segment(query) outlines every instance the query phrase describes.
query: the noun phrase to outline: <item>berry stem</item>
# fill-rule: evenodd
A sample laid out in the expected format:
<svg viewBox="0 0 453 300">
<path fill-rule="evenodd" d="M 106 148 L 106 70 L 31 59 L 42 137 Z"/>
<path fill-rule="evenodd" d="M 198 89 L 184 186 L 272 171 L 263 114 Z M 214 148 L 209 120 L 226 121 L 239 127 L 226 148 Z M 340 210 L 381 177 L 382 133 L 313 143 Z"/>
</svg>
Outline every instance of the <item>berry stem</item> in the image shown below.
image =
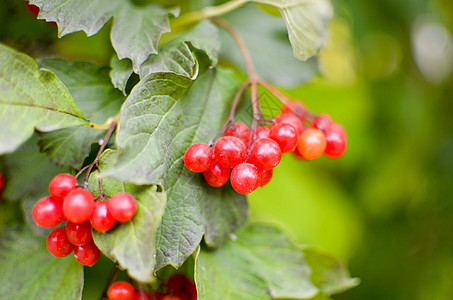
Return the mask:
<svg viewBox="0 0 453 300">
<path fill-rule="evenodd" d="M 254 68 L 253 63 L 246 46 L 243 40 L 232 26 L 226 21 L 222 19 L 216 18 L 212 18 L 211 20 L 212 22 L 217 24 L 227 30 L 236 42 L 244 58 L 249 78 L 252 83 L 258 80 L 258 77 Z"/>
<path fill-rule="evenodd" d="M 142 299 L 144 300 L 146 299 L 144 291 L 140 282 L 137 281 L 137 284 L 139 288 L 140 294 Z"/>
<path fill-rule="evenodd" d="M 89 177 L 92 171 L 93 167 L 99 163 L 99 159 L 101 155 L 105 149 L 111 136 L 115 129 L 118 122 L 119 114 L 112 122 L 106 134 L 102 140 L 101 139 L 102 143 L 101 146 L 98 152 L 94 161 L 88 166 L 88 170 L 85 176 L 84 182 L 82 187 L 85 189 L 88 187 L 88 183 Z"/>
<path fill-rule="evenodd" d="M 237 107 L 242 95 L 251 82 L 247 80 L 247 82 L 243 84 L 241 88 L 238 91 L 233 102 L 231 110 L 228 118 L 220 130 L 213 139 L 209 142 L 209 146 L 212 147 L 219 136 L 223 134 L 228 127 L 230 125 L 233 123 L 236 110 Z"/>
<path fill-rule="evenodd" d="M 263 80 L 258 79 L 257 82 L 259 84 L 265 88 L 269 91 L 275 96 L 286 106 L 290 103 L 290 100 L 281 92 L 270 84 Z"/>
<path fill-rule="evenodd" d="M 100 300 L 108 300 L 107 293 L 108 290 L 112 283 L 115 282 L 120 272 L 120 269 L 116 266 L 118 265 L 114 265 L 114 266 L 110 272 L 110 273 L 106 282 L 106 284 L 100 298 Z"/>
</svg>

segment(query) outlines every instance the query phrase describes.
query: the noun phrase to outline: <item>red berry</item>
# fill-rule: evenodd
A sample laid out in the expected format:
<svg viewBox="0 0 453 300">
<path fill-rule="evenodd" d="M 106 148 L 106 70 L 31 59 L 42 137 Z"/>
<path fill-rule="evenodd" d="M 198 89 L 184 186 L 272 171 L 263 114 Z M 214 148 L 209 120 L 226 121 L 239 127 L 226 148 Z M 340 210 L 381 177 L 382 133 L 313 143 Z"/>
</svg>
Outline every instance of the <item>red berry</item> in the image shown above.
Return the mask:
<svg viewBox="0 0 453 300">
<path fill-rule="evenodd" d="M 245 124 L 241 122 L 237 122 L 225 131 L 224 136 L 231 136 L 240 138 L 247 146 L 251 133 L 248 126 Z"/>
<path fill-rule="evenodd" d="M 104 200 L 102 200 L 95 203 L 95 207 L 92 215 L 90 219 L 91 224 L 94 229 L 100 232 L 105 232 L 109 230 L 115 225 L 116 221 L 108 209 L 108 202 Z"/>
<path fill-rule="evenodd" d="M 304 119 L 305 115 L 307 111 L 305 107 L 301 102 L 297 101 L 290 101 L 283 109 L 283 113 L 292 113 L 299 117 L 300 119 Z"/>
<path fill-rule="evenodd" d="M 216 159 L 222 167 L 227 168 L 232 168 L 238 164 L 243 162 L 246 158 L 247 154 L 247 150 L 246 146 L 242 140 L 236 137 L 226 136 L 227 137 L 222 137 L 216 142 L 214 150 L 215 155 Z"/>
<path fill-rule="evenodd" d="M 70 221 L 74 223 L 81 223 L 85 222 L 89 220 L 93 212 L 95 204 L 94 200 L 94 196 L 89 192 L 83 189 L 77 188 L 69 193 L 64 200 L 63 207 L 63 211 L 66 218 Z"/>
<path fill-rule="evenodd" d="M 232 170 L 231 175 L 230 181 L 232 186 L 235 191 L 241 194 L 249 194 L 255 190 L 259 186 L 261 178 L 260 177 L 260 172 L 256 166 L 249 163 L 241 163 Z"/>
<path fill-rule="evenodd" d="M 63 213 L 62 207 L 62 203 L 55 200 L 55 198 L 49 196 L 41 199 L 36 203 L 33 209 L 32 215 L 35 222 L 38 226 L 49 228 L 55 227 L 65 220 Z"/>
<path fill-rule="evenodd" d="M 127 222 L 133 218 L 136 212 L 137 208 L 137 203 L 134 197 L 127 193 L 118 193 L 112 197 L 108 203 L 108 209 L 115 220 L 122 222 Z"/>
<path fill-rule="evenodd" d="M 49 235 L 47 239 L 47 247 L 50 253 L 56 257 L 60 258 L 63 257 L 67 256 L 73 251 L 74 247 L 74 246 L 68 239 L 64 228 L 55 228 Z"/>
<path fill-rule="evenodd" d="M 135 293 L 136 295 L 135 289 L 130 283 L 123 281 L 118 281 L 111 284 L 107 292 L 108 299 L 111 300 L 135 300 Z"/>
<path fill-rule="evenodd" d="M 282 153 L 287 153 L 292 151 L 296 148 L 299 136 L 297 130 L 290 124 L 285 123 L 281 123 L 272 127 L 269 134 L 269 138 L 270 138 L 277 142 L 280 148 Z"/>
<path fill-rule="evenodd" d="M 197 143 L 190 146 L 185 153 L 184 157 L 184 161 L 185 165 L 190 171 L 195 172 L 203 172 L 207 170 L 212 162 L 214 157 L 214 154 L 211 148 L 207 144 L 203 143 Z"/>
<path fill-rule="evenodd" d="M 333 123 L 332 119 L 329 115 L 323 114 L 321 115 L 320 115 L 314 120 L 313 125 L 315 127 L 323 131 L 327 130 L 332 123 Z"/>
<path fill-rule="evenodd" d="M 151 297 L 144 291 L 143 293 L 145 298 L 143 298 L 141 293 L 140 290 L 135 290 L 135 296 L 134 300 L 151 300 Z"/>
<path fill-rule="evenodd" d="M 52 179 L 49 185 L 49 190 L 51 195 L 55 197 L 59 200 L 63 201 L 63 200 L 69 192 L 77 188 L 77 181 L 74 176 L 73 176 L 69 174 L 59 174 Z"/>
<path fill-rule="evenodd" d="M 68 239 L 73 245 L 78 246 L 86 244 L 92 240 L 92 233 L 91 231 L 92 227 L 90 223 L 91 222 L 78 223 L 80 224 L 69 222 L 69 220 L 66 224 L 65 228 L 66 232 L 66 235 Z"/>
<path fill-rule="evenodd" d="M 260 176 L 261 178 L 259 186 L 262 187 L 263 187 L 268 184 L 271 180 L 273 175 L 273 170 L 262 170 Z"/>
<path fill-rule="evenodd" d="M 161 299 L 164 300 L 182 300 L 181 298 L 174 296 L 165 296 Z"/>
<path fill-rule="evenodd" d="M 269 138 L 264 138 L 256 141 L 253 145 L 250 151 L 249 163 L 253 164 L 259 168 L 265 170 L 269 170 L 277 166 L 281 159 L 282 155 L 281 150 L 278 144 L 273 140 Z"/>
<path fill-rule="evenodd" d="M 230 174 L 230 170 L 231 169 L 222 167 L 217 161 L 215 161 L 208 170 L 203 173 L 205 179 L 208 184 L 214 187 L 220 187 L 224 185 L 225 185 L 229 178 Z"/>
<path fill-rule="evenodd" d="M 74 255 L 77 261 L 81 264 L 87 266 L 92 266 L 97 262 L 100 257 L 100 251 L 93 241 L 90 242 L 84 245 L 80 246 L 74 248 Z"/>
<path fill-rule="evenodd" d="M 162 300 L 165 296 L 165 294 L 161 292 L 155 292 L 154 295 L 156 299 L 157 300 Z"/>
<path fill-rule="evenodd" d="M 1 172 L 0 175 L 0 195 L 4 187 L 5 181 L 4 176 Z"/>
<path fill-rule="evenodd" d="M 323 132 L 317 129 L 309 128 L 302 133 L 298 142 L 298 149 L 305 159 L 312 160 L 320 157 L 324 153 L 326 146 L 326 140 L 325 136 Z"/>
<path fill-rule="evenodd" d="M 346 134 L 342 126 L 333 122 L 328 128 L 325 133 L 327 143 L 325 151 L 326 156 L 333 159 L 341 157 L 345 153 L 347 146 L 347 139 Z"/>
<path fill-rule="evenodd" d="M 263 126 L 258 126 L 256 129 L 256 136 L 255 140 L 262 139 L 260 138 L 265 138 L 269 137 L 270 128 Z"/>
<path fill-rule="evenodd" d="M 299 151 L 298 147 L 296 147 L 293 152 L 292 152 L 295 157 L 300 160 L 306 160 L 303 156 Z"/>
<path fill-rule="evenodd" d="M 302 120 L 292 113 L 283 113 L 275 118 L 275 121 L 277 124 L 284 123 L 292 125 L 297 131 L 298 132 L 298 136 L 300 136 L 304 130 L 304 126 Z"/>
</svg>

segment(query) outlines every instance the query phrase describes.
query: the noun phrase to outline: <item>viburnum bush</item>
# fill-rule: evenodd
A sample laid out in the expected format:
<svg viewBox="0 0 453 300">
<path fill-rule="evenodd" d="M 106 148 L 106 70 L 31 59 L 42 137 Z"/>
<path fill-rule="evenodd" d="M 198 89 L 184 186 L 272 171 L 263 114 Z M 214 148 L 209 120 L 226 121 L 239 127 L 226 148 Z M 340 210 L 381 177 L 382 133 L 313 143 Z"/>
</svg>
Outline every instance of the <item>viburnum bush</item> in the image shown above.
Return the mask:
<svg viewBox="0 0 453 300">
<path fill-rule="evenodd" d="M 310 111 L 301 100 L 288 97 L 276 84 L 299 84 L 308 78 L 301 71 L 315 73 L 314 61 L 303 62 L 317 53 L 324 41 L 326 24 L 333 12 L 328 0 L 292 0 L 168 1 L 90 0 L 30 0 L 24 7 L 57 28 L 59 37 L 78 31 L 94 36 L 103 26 L 111 26 L 110 39 L 115 52 L 107 66 L 52 57 L 33 58 L 0 43 L 0 192 L 12 211 L 19 202 L 23 215 L 11 213 L 11 220 L 1 222 L 2 236 L 0 243 L 0 299 L 82 299 L 86 268 L 98 268 L 98 260 L 103 261 L 101 271 L 109 264 L 111 269 L 104 284 L 96 286 L 98 298 L 112 300 L 167 299 L 327 299 L 358 284 L 340 260 L 318 248 L 297 245 L 280 229 L 272 225 L 247 222 L 248 210 L 246 195 L 270 182 L 283 154 L 288 153 L 307 162 L 321 157 L 340 158 L 347 150 L 347 137 L 344 128 L 327 115 Z M 264 96 L 278 107 L 277 114 L 269 114 L 263 110 Z M 275 30 L 287 33 L 288 39 L 275 39 Z M 265 60 L 261 54 L 267 51 L 270 55 Z"/>
</svg>

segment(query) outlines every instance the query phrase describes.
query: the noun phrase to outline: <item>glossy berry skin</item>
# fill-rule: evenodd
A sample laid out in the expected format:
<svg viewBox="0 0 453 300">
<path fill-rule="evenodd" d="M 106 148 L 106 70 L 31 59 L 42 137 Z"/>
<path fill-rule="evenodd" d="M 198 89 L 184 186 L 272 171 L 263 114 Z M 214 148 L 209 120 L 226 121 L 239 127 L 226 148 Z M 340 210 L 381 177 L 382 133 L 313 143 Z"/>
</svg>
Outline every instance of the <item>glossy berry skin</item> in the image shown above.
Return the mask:
<svg viewBox="0 0 453 300">
<path fill-rule="evenodd" d="M 118 193 L 112 197 L 108 203 L 108 208 L 113 218 L 119 222 L 127 222 L 133 218 L 137 210 L 137 203 L 134 197 L 127 193 Z"/>
<path fill-rule="evenodd" d="M 96 201 L 94 210 L 92 215 L 90 219 L 91 224 L 94 229 L 100 232 L 106 232 L 112 228 L 115 225 L 116 221 L 113 217 L 108 209 L 108 202 L 104 200 Z"/>
<path fill-rule="evenodd" d="M 49 196 L 41 199 L 36 203 L 33 209 L 32 215 L 34 220 L 37 225 L 42 227 L 51 228 L 55 227 L 65 220 L 63 213 L 62 207 L 62 203 L 54 199 L 56 198 Z"/>
<path fill-rule="evenodd" d="M 334 159 L 341 157 L 345 152 L 347 148 L 347 139 L 346 134 L 342 126 L 338 125 L 339 124 L 334 123 L 327 129 L 325 133 L 327 145 L 324 154 L 328 157 Z"/>
<path fill-rule="evenodd" d="M 90 242 L 84 245 L 75 247 L 74 250 L 74 256 L 79 263 L 83 265 L 91 267 L 92 266 L 99 260 L 100 256 L 100 251 L 93 241 Z"/>
<path fill-rule="evenodd" d="M 92 240 L 92 233 L 91 231 L 92 227 L 90 223 L 91 222 L 87 222 L 76 224 L 78 223 L 67 222 L 65 227 L 66 235 L 68 239 L 73 245 L 78 246 L 86 244 Z"/>
<path fill-rule="evenodd" d="M 190 146 L 185 153 L 184 157 L 184 161 L 185 165 L 190 171 L 195 172 L 203 172 L 207 170 L 212 162 L 214 158 L 214 154 L 211 148 L 208 144 L 202 143 L 197 143 Z"/>
<path fill-rule="evenodd" d="M 256 129 L 256 136 L 255 140 L 262 139 L 260 138 L 265 138 L 269 137 L 270 128 L 263 126 L 258 126 Z"/>
<path fill-rule="evenodd" d="M 273 140 L 269 138 L 264 138 L 256 141 L 253 145 L 250 151 L 250 154 L 248 162 L 263 170 L 268 170 L 272 169 L 278 165 L 281 159 L 282 155 L 281 150 L 278 144 Z"/>
<path fill-rule="evenodd" d="M 112 284 L 109 288 L 107 292 L 108 299 L 111 300 L 135 300 L 135 297 L 136 293 L 135 289 L 130 283 L 123 281 L 117 281 Z"/>
<path fill-rule="evenodd" d="M 245 124 L 241 122 L 237 122 L 225 131 L 224 136 L 231 136 L 240 138 L 246 145 L 248 145 L 251 134 L 249 127 Z"/>
<path fill-rule="evenodd" d="M 222 137 L 216 142 L 214 150 L 215 157 L 222 167 L 227 168 L 232 168 L 245 160 L 247 155 L 247 150 L 246 146 L 242 140 L 236 137 L 226 136 Z"/>
<path fill-rule="evenodd" d="M 275 121 L 277 124 L 284 123 L 292 125 L 297 131 L 298 132 L 298 136 L 300 136 L 304 130 L 304 126 L 302 120 L 292 113 L 283 113 L 275 118 Z"/>
<path fill-rule="evenodd" d="M 261 173 L 259 169 L 255 165 L 248 163 L 241 163 L 234 168 L 231 173 L 230 180 L 232 186 L 235 191 L 241 194 L 249 194 L 258 188 L 261 181 Z"/>
<path fill-rule="evenodd" d="M 68 239 L 64 228 L 55 228 L 49 235 L 47 239 L 47 247 L 50 253 L 56 257 L 59 258 L 67 256 L 73 251 L 74 247 L 74 246 Z"/>
<path fill-rule="evenodd" d="M 95 204 L 94 200 L 94 196 L 89 192 L 81 188 L 77 188 L 69 193 L 65 198 L 63 205 L 63 212 L 65 216 L 70 222 L 77 223 L 82 223 L 88 221 L 93 213 Z"/>
<path fill-rule="evenodd" d="M 263 187 L 268 184 L 271 180 L 273 175 L 273 170 L 262 170 L 261 173 L 260 178 L 261 178 L 259 186 L 262 187 Z"/>
<path fill-rule="evenodd" d="M 208 184 L 214 187 L 220 187 L 226 184 L 230 176 L 230 170 L 231 169 L 222 167 L 217 161 L 215 161 L 208 170 L 203 173 L 203 175 L 205 179 Z"/>
<path fill-rule="evenodd" d="M 277 142 L 280 148 L 282 153 L 288 153 L 292 151 L 296 148 L 299 136 L 297 130 L 290 124 L 285 123 L 281 123 L 272 127 L 269 134 L 269 138 L 270 138 Z"/>
<path fill-rule="evenodd" d="M 304 158 L 308 160 L 312 160 L 318 158 L 323 154 L 327 144 L 325 136 L 323 132 L 317 129 L 309 128 L 302 133 L 298 142 L 298 149 Z"/>
<path fill-rule="evenodd" d="M 294 114 L 301 119 L 304 119 L 307 111 L 306 107 L 301 102 L 297 101 L 290 101 L 283 109 L 283 113 L 292 113 Z"/>
<path fill-rule="evenodd" d="M 320 115 L 314 120 L 313 125 L 315 127 L 325 132 L 330 126 L 330 125 L 333 124 L 332 118 L 329 115 L 323 114 L 321 115 Z"/>
<path fill-rule="evenodd" d="M 76 189 L 78 183 L 74 176 L 73 176 L 69 174 L 59 174 L 52 179 L 49 185 L 49 190 L 51 195 L 55 197 L 58 200 L 63 201 L 63 200 L 69 192 L 75 189 Z"/>
</svg>

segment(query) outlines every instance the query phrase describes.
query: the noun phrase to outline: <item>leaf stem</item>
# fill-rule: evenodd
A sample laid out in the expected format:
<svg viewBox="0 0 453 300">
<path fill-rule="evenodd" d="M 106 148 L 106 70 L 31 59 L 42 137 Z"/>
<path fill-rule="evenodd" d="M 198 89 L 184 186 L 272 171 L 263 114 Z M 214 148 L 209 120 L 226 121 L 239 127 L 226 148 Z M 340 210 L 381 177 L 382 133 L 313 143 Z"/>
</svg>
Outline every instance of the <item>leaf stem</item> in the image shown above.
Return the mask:
<svg viewBox="0 0 453 300">
<path fill-rule="evenodd" d="M 217 6 L 212 6 L 206 7 L 199 11 L 195 11 L 189 12 L 174 20 L 171 25 L 172 31 L 191 24 L 196 23 L 202 20 L 223 15 L 236 9 L 251 1 L 249 0 L 233 0 Z"/>
<path fill-rule="evenodd" d="M 88 126 L 93 129 L 100 130 L 105 130 L 109 129 L 111 125 L 114 121 L 119 119 L 120 113 L 119 111 L 114 117 L 110 117 L 104 124 L 96 124 L 89 122 L 90 123 L 85 126 Z"/>
</svg>

